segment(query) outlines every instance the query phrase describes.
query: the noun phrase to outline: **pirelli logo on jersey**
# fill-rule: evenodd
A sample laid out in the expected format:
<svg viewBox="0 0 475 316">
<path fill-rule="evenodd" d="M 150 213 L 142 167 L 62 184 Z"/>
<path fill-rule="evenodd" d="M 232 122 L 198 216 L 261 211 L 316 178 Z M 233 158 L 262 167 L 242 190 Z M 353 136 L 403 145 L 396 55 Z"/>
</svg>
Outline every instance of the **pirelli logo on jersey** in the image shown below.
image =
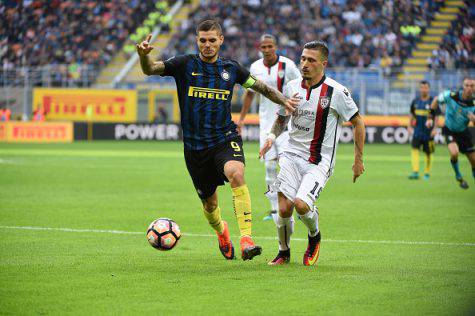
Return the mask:
<svg viewBox="0 0 475 316">
<path fill-rule="evenodd" d="M 215 89 L 190 86 L 188 92 L 188 96 L 198 98 L 212 99 L 221 100 L 228 100 L 229 94 L 230 96 L 230 90 Z"/>
<path fill-rule="evenodd" d="M 416 115 L 419 116 L 428 116 L 428 115 L 430 112 L 430 110 L 418 109 L 416 109 L 415 112 Z"/>
</svg>

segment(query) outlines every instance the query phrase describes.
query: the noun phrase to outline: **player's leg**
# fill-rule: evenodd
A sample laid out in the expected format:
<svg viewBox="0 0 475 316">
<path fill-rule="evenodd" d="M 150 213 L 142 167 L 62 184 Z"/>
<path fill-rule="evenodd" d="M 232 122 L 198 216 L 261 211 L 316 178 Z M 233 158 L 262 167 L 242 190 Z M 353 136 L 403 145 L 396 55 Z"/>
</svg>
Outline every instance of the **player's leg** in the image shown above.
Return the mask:
<svg viewBox="0 0 475 316">
<path fill-rule="evenodd" d="M 475 180 L 475 151 L 471 151 L 473 152 L 470 152 L 466 154 L 470 162 L 472 170 L 472 175 Z"/>
<path fill-rule="evenodd" d="M 255 256 L 261 254 L 263 248 L 255 245 L 252 239 L 252 220 L 251 201 L 249 191 L 244 179 L 244 164 L 239 161 L 234 161 L 232 160 L 225 163 L 224 168 L 224 173 L 230 183 L 232 190 L 234 211 L 236 216 L 240 232 L 241 255 L 243 260 L 250 260 Z"/>
<path fill-rule="evenodd" d="M 280 192 L 278 193 L 279 205 L 279 211 L 277 215 L 277 221 L 276 225 L 279 242 L 279 251 L 277 255 L 273 260 L 268 263 L 270 265 L 280 265 L 285 264 L 290 262 L 290 240 L 294 230 L 294 219 L 292 215 L 293 209 L 293 205 L 292 201 L 288 199 L 285 195 Z"/>
<path fill-rule="evenodd" d="M 321 166 L 312 165 L 308 167 L 308 172 L 304 175 L 295 200 L 294 201 L 295 208 L 302 222 L 304 223 L 308 230 L 308 246 L 303 258 L 303 264 L 308 266 L 316 264 L 319 254 L 321 235 L 319 230 L 318 221 L 319 214 L 317 209 L 314 205 L 315 200 L 318 198 L 328 179 Z"/>
<path fill-rule="evenodd" d="M 266 172 L 265 179 L 268 189 L 268 190 L 265 194 L 269 201 L 271 206 L 269 213 L 264 219 L 265 220 L 273 219 L 274 223 L 277 224 L 277 215 L 279 207 L 278 196 L 277 192 L 272 189 L 274 183 L 277 177 L 277 159 L 270 160 L 265 160 L 265 170 Z"/>
<path fill-rule="evenodd" d="M 299 185 L 302 177 L 299 171 L 298 165 L 292 158 L 287 156 L 284 154 L 280 160 L 280 170 L 275 185 L 278 192 L 279 206 L 279 212 L 276 226 L 279 243 L 279 251 L 277 255 L 273 260 L 269 262 L 269 265 L 278 265 L 288 263 L 290 260 L 290 242 L 291 236 L 294 230 L 294 219 L 292 215 L 293 209 L 293 200 L 297 192 L 296 189 Z"/>
<path fill-rule="evenodd" d="M 459 145 L 457 141 L 457 135 L 453 132 L 449 130 L 445 125 L 442 130 L 446 140 L 448 149 L 450 157 L 450 161 L 455 174 L 456 179 L 459 183 L 459 186 L 464 189 L 468 188 L 468 183 L 464 180 L 459 168 L 458 158 L 459 152 Z"/>
<path fill-rule="evenodd" d="M 424 176 L 424 180 L 428 180 L 430 176 L 430 172 L 432 167 L 433 159 L 433 154 L 435 149 L 434 142 L 433 140 L 429 140 L 426 142 L 424 142 L 423 146 L 423 150 L 425 154 L 425 163 Z"/>
<path fill-rule="evenodd" d="M 209 224 L 216 232 L 218 237 L 219 247 L 222 254 L 226 259 L 234 259 L 234 250 L 227 227 L 227 223 L 222 220 L 216 190 L 217 186 L 224 184 L 224 182 L 214 168 L 214 162 L 212 158 L 212 151 L 203 152 L 189 151 L 185 150 L 184 156 L 187 168 L 192 180 L 197 193 L 202 202 L 203 208 L 203 213 Z"/>
<path fill-rule="evenodd" d="M 245 165 L 244 152 L 242 148 L 242 140 L 240 136 L 234 139 L 224 143 L 216 149 L 215 164 L 217 169 L 230 183 L 232 191 L 234 212 L 237 220 L 241 238 L 240 242 L 241 246 L 241 255 L 243 260 L 250 260 L 255 256 L 261 254 L 262 250 L 260 246 L 255 245 L 252 239 L 252 222 L 251 201 L 249 191 L 245 181 L 244 175 Z"/>
<path fill-rule="evenodd" d="M 234 248 L 231 240 L 227 222 L 221 219 L 221 211 L 218 205 L 218 198 L 216 190 L 211 196 L 202 200 L 204 214 L 210 226 L 215 230 L 218 237 L 219 247 L 222 254 L 225 258 L 229 260 L 234 259 Z"/>
<path fill-rule="evenodd" d="M 468 183 L 464 180 L 459 168 L 459 164 L 458 160 L 459 150 L 458 144 L 454 141 L 448 144 L 448 149 L 450 157 L 450 161 L 455 174 L 456 179 L 459 183 L 459 186 L 464 189 L 468 189 Z"/>
<path fill-rule="evenodd" d="M 458 144 L 459 144 L 459 150 L 466 155 L 471 165 L 472 171 L 472 175 L 475 180 L 475 149 L 469 129 L 466 130 L 459 135 L 461 136 L 456 139 Z"/>
<path fill-rule="evenodd" d="M 413 137 L 411 144 L 411 160 L 412 172 L 409 176 L 408 178 L 412 180 L 419 179 L 419 152 L 420 142 L 417 138 Z"/>
<path fill-rule="evenodd" d="M 276 225 L 277 223 L 277 215 L 279 207 L 277 194 L 276 190 L 272 189 L 274 183 L 277 177 L 277 160 L 278 158 L 277 145 L 280 135 L 276 140 L 275 144 L 270 149 L 264 156 L 265 172 L 265 181 L 268 189 L 265 195 L 270 203 L 270 209 L 268 213 L 264 218 L 264 220 L 268 220 L 272 219 Z M 265 143 L 267 138 L 267 134 L 261 129 L 260 138 L 260 149 Z"/>
</svg>

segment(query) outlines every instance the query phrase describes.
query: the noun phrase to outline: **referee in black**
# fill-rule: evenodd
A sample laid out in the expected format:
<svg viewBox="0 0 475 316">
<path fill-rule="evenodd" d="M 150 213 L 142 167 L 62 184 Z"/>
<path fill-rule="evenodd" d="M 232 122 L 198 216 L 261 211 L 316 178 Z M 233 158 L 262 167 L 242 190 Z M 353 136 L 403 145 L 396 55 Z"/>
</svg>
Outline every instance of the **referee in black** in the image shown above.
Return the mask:
<svg viewBox="0 0 475 316">
<path fill-rule="evenodd" d="M 187 167 L 197 193 L 202 202 L 204 214 L 210 224 L 217 233 L 220 251 L 226 259 L 234 259 L 234 248 L 230 238 L 228 224 L 221 217 L 216 188 L 228 181 L 232 189 L 234 210 L 240 231 L 241 258 L 247 261 L 262 253 L 262 248 L 254 244 L 251 235 L 252 220 L 250 195 L 244 178 L 245 160 L 241 138 L 231 117 L 231 102 L 234 85 L 239 84 L 245 88 L 251 88 L 274 102 L 283 106 L 292 114 L 299 100 L 293 98 L 287 99 L 278 91 L 251 76 L 249 71 L 233 60 L 219 57 L 219 51 L 224 39 L 220 24 L 214 20 L 205 20 L 196 27 L 196 37 L 199 54 L 178 55 L 165 61 L 151 61 L 148 55 L 153 48 L 150 44 L 151 35 L 144 41 L 137 45 L 137 50 L 144 75 L 173 76 L 176 82 L 181 116 L 181 125 L 183 130 L 184 154 Z"/>
</svg>

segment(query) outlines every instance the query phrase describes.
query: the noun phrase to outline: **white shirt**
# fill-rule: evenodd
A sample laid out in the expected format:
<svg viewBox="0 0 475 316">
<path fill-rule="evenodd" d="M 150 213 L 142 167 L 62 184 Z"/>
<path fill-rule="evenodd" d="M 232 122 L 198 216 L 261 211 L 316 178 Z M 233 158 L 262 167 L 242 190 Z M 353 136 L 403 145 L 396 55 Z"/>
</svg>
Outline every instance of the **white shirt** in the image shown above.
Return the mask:
<svg viewBox="0 0 475 316">
<path fill-rule="evenodd" d="M 337 144 L 340 136 L 342 123 L 351 119 L 358 111 L 358 109 L 349 92 L 345 87 L 334 80 L 325 76 L 321 82 L 312 87 L 307 88 L 302 79 L 296 79 L 289 82 L 284 89 L 284 95 L 290 97 L 296 93 L 300 99 L 299 105 L 290 120 L 289 135 L 289 140 L 284 146 L 284 152 L 289 152 L 300 156 L 312 163 L 321 164 L 328 167 L 329 171 L 334 167 Z M 285 110 L 282 106 L 279 111 L 280 116 L 285 114 Z"/>
<path fill-rule="evenodd" d="M 271 67 L 267 67 L 264 63 L 263 58 L 256 61 L 251 65 L 250 70 L 251 75 L 270 86 L 282 92 L 285 85 L 288 82 L 301 76 L 299 70 L 293 61 L 286 57 L 282 56 L 278 56 L 277 62 Z M 277 117 L 277 113 L 279 108 L 279 105 L 273 102 L 262 95 L 260 95 L 259 104 L 259 112 L 260 132 L 266 134 L 270 132 L 271 128 Z"/>
</svg>

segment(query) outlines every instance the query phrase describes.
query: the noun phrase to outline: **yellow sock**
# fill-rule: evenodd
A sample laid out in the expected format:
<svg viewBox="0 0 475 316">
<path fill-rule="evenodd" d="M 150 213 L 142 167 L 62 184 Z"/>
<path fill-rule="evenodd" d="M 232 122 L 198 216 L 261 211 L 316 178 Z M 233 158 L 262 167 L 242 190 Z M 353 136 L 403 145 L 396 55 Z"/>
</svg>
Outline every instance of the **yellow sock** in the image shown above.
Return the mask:
<svg viewBox="0 0 475 316">
<path fill-rule="evenodd" d="M 204 210 L 203 209 L 204 215 L 207 219 L 211 227 L 216 231 L 221 234 L 224 230 L 224 226 L 223 222 L 221 218 L 220 210 L 219 205 L 216 209 L 211 212 Z"/>
<path fill-rule="evenodd" d="M 425 158 L 425 174 L 429 174 L 431 170 L 433 159 L 433 154 L 429 154 L 428 156 L 426 153 Z"/>
<path fill-rule="evenodd" d="M 251 236 L 252 219 L 251 210 L 251 203 L 249 191 L 247 185 L 243 185 L 243 186 L 232 188 L 233 200 L 234 210 L 237 220 L 240 231 L 241 236 Z"/>
<path fill-rule="evenodd" d="M 419 172 L 419 150 L 417 149 L 412 148 L 411 154 L 411 158 L 412 168 L 414 172 Z"/>
</svg>

